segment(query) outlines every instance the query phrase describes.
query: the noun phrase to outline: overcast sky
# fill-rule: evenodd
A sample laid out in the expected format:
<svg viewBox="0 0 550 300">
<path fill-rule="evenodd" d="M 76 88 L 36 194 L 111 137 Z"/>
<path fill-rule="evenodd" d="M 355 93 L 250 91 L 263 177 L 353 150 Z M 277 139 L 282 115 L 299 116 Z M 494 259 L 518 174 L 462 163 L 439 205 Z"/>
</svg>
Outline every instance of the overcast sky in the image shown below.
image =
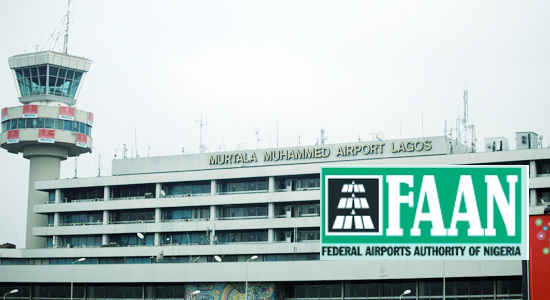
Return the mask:
<svg viewBox="0 0 550 300">
<path fill-rule="evenodd" d="M 450 127 L 462 113 L 463 91 L 468 88 L 470 123 L 475 124 L 479 151 L 483 151 L 483 139 L 502 135 L 510 140 L 510 148 L 515 149 L 515 131 L 532 131 L 550 137 L 550 1 L 179 1 L 76 1 L 71 4 L 68 54 L 85 57 L 93 61 L 77 103 L 77 109 L 94 112 L 93 152 L 78 159 L 78 177 L 98 176 L 98 158 L 101 154 L 102 176 L 109 175 L 116 148 L 120 157 L 125 143 L 128 156 L 135 155 L 136 143 L 139 156 L 178 155 L 184 152 L 199 153 L 201 110 L 203 118 L 203 142 L 210 151 L 257 148 L 255 131 L 259 130 L 259 148 L 315 144 L 321 128 L 326 129 L 327 143 L 355 142 L 360 138 L 371 141 L 373 132 L 383 131 L 387 139 L 443 135 L 446 119 Z M 67 1 L 0 1 L 0 107 L 20 106 L 7 58 L 14 55 L 42 50 L 61 51 L 62 36 L 56 44 L 49 38 L 58 29 L 67 9 Z M 0 148 L 0 244 L 8 242 L 23 248 L 26 210 L 29 162 Z M 62 178 L 74 177 L 74 158 L 62 163 Z M 550 139 L 541 141 L 546 148 Z"/>
</svg>

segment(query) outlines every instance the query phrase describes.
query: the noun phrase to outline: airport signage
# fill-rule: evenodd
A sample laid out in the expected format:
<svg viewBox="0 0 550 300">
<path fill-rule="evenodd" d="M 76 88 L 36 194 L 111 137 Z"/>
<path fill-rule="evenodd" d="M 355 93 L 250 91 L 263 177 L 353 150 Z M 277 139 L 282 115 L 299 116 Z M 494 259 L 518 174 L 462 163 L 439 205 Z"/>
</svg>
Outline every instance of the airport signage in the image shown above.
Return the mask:
<svg viewBox="0 0 550 300">
<path fill-rule="evenodd" d="M 382 141 L 362 142 L 340 145 L 319 145 L 311 147 L 302 147 L 282 149 L 270 149 L 259 151 L 225 152 L 208 155 L 208 164 L 211 166 L 226 166 L 234 164 L 253 164 L 257 163 L 270 164 L 289 164 L 313 160 L 328 159 L 343 161 L 347 160 L 364 159 L 377 159 L 382 158 L 411 156 L 444 154 L 447 150 L 447 144 L 444 137 L 431 137 L 433 138 L 413 139 L 408 139 L 389 141 Z"/>
<path fill-rule="evenodd" d="M 38 105 L 24 105 L 23 108 L 22 118 L 38 118 Z"/>
<path fill-rule="evenodd" d="M 88 115 L 88 122 L 87 122 L 89 126 L 93 126 L 94 117 L 93 113 L 89 112 Z"/>
<path fill-rule="evenodd" d="M 88 147 L 87 146 L 87 136 L 85 134 L 77 133 L 77 135 L 76 146 L 84 148 Z"/>
<path fill-rule="evenodd" d="M 19 130 L 17 129 L 15 130 L 9 130 L 7 136 L 7 144 L 12 144 L 19 143 Z"/>
<path fill-rule="evenodd" d="M 41 143 L 54 143 L 55 141 L 55 130 L 51 129 L 39 129 L 38 142 Z"/>
<path fill-rule="evenodd" d="M 74 121 L 74 108 L 65 106 L 60 106 L 59 109 L 59 119 L 64 120 Z"/>
<path fill-rule="evenodd" d="M 528 260 L 528 166 L 522 166 L 371 166 L 357 167 L 321 167 L 321 260 Z"/>
<path fill-rule="evenodd" d="M 1 112 L 1 122 L 3 122 L 7 120 L 8 118 L 8 116 L 7 107 L 6 107 L 2 109 Z"/>
</svg>

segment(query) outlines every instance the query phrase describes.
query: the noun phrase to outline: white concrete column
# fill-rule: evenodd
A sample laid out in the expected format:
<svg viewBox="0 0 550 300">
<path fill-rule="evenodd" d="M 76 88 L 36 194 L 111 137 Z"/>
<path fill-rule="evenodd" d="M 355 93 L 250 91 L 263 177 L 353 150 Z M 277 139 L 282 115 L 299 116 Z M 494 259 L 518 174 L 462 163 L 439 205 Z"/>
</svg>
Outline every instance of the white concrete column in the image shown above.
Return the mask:
<svg viewBox="0 0 550 300">
<path fill-rule="evenodd" d="M 104 212 L 103 210 L 103 225 L 108 225 L 109 223 L 109 211 L 105 210 Z"/>
<path fill-rule="evenodd" d="M 210 220 L 217 220 L 217 217 L 216 206 L 212 205 L 211 207 L 210 205 Z"/>
<path fill-rule="evenodd" d="M 56 189 L 55 192 L 55 203 L 61 203 L 61 191 L 60 189 Z"/>
<path fill-rule="evenodd" d="M 268 191 L 271 193 L 275 191 L 275 178 L 272 176 L 270 176 L 268 180 Z"/>
<path fill-rule="evenodd" d="M 211 180 L 211 192 L 210 194 L 212 195 L 216 195 L 217 193 L 217 180 Z"/>
<path fill-rule="evenodd" d="M 274 231 L 271 227 L 269 230 L 268 228 L 268 243 L 273 243 L 274 239 Z"/>
<path fill-rule="evenodd" d="M 107 234 L 103 234 L 102 237 L 102 245 L 109 245 L 109 239 Z"/>
<path fill-rule="evenodd" d="M 161 209 L 159 208 L 155 208 L 155 223 L 160 223 L 161 221 Z"/>
<path fill-rule="evenodd" d="M 155 198 L 159 198 L 161 197 L 160 193 L 162 186 L 162 184 L 160 183 L 156 183 Z"/>
<path fill-rule="evenodd" d="M 543 204 L 541 202 L 540 204 L 537 198 L 537 194 L 535 189 L 530 189 L 530 206 L 534 206 L 541 205 Z"/>
<path fill-rule="evenodd" d="M 274 213 L 275 208 L 274 203 L 268 203 L 268 218 L 272 219 L 273 217 L 274 219 L 275 211 Z"/>
<path fill-rule="evenodd" d="M 529 169 L 529 177 L 532 178 L 537 177 L 537 173 L 536 162 L 535 160 L 531 160 L 530 162 Z"/>
<path fill-rule="evenodd" d="M 160 233 L 156 232 L 154 235 L 154 246 L 159 246 L 160 244 Z"/>
<path fill-rule="evenodd" d="M 104 201 L 108 201 L 110 198 L 110 188 L 109 186 L 105 186 L 104 189 Z"/>
<path fill-rule="evenodd" d="M 59 226 L 60 220 L 60 213 L 56 212 L 58 213 L 54 213 L 54 226 Z"/>
</svg>

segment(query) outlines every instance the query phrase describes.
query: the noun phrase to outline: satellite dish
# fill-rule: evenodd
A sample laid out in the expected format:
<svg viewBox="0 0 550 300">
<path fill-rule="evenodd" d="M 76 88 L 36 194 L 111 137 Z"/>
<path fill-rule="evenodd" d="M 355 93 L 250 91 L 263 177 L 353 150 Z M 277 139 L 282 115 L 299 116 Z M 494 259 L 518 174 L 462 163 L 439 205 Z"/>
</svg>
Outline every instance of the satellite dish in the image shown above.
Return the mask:
<svg viewBox="0 0 550 300">
<path fill-rule="evenodd" d="M 385 137 L 385 133 L 382 131 L 380 131 L 376 133 L 376 138 L 379 140 L 383 140 Z"/>
<path fill-rule="evenodd" d="M 160 194 L 163 198 L 164 196 L 165 198 L 166 194 L 164 190 L 160 190 Z"/>
<path fill-rule="evenodd" d="M 144 239 L 144 235 L 140 232 L 137 233 L 138 238 L 143 239 Z"/>
<path fill-rule="evenodd" d="M 164 255 L 162 250 L 160 251 L 159 252 L 156 257 L 156 262 L 159 263 L 162 261 L 164 256 L 162 255 Z"/>
<path fill-rule="evenodd" d="M 539 137 L 539 141 L 540 139 L 542 142 L 543 138 L 543 135 L 540 135 Z"/>
<path fill-rule="evenodd" d="M 200 256 L 196 257 L 192 262 L 193 263 L 195 263 L 199 260 Z"/>
<path fill-rule="evenodd" d="M 222 262 L 222 259 L 217 255 L 215 255 L 214 258 L 217 262 Z"/>
<path fill-rule="evenodd" d="M 491 149 L 492 144 L 491 143 L 487 143 L 486 145 L 488 149 Z"/>
</svg>

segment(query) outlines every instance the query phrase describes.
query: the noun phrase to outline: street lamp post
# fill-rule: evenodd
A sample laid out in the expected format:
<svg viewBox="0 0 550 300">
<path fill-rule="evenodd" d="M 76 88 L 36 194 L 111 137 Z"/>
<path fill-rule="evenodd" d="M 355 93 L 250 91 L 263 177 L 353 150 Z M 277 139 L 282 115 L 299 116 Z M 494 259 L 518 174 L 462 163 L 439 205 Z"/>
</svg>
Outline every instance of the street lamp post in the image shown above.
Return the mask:
<svg viewBox="0 0 550 300">
<path fill-rule="evenodd" d="M 76 262 L 81 262 L 85 260 L 85 258 L 81 258 L 77 260 L 72 262 L 71 269 L 71 283 L 70 290 L 71 288 L 70 295 L 70 299 L 73 300 L 73 267 Z"/>
<path fill-rule="evenodd" d="M 411 290 L 408 289 L 406 290 L 401 294 L 399 299 L 401 300 L 404 295 L 407 295 L 411 293 Z"/>
<path fill-rule="evenodd" d="M 13 294 L 18 292 L 18 289 L 13 289 L 15 290 L 12 290 L 9 292 L 5 294 L 4 293 L 3 299 L 5 300 L 7 295 L 9 294 Z"/>
<path fill-rule="evenodd" d="M 248 300 L 248 286 L 247 269 L 247 265 L 248 261 L 257 259 L 259 257 L 256 255 L 254 255 L 246 261 L 245 266 L 246 271 L 245 274 L 245 297 L 246 295 L 245 300 Z"/>
</svg>

